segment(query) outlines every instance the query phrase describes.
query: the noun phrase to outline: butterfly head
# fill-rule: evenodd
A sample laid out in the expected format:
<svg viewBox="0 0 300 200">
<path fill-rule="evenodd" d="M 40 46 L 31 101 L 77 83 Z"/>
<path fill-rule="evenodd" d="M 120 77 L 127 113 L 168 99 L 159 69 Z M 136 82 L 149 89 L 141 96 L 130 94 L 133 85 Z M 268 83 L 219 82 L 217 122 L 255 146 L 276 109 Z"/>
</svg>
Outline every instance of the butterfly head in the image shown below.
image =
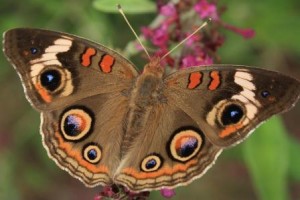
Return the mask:
<svg viewBox="0 0 300 200">
<path fill-rule="evenodd" d="M 161 58 L 157 57 L 152 57 L 154 58 L 151 58 L 149 63 L 145 65 L 143 72 L 143 74 L 151 74 L 158 77 L 162 77 L 164 73 L 164 69 L 161 65 Z"/>
</svg>

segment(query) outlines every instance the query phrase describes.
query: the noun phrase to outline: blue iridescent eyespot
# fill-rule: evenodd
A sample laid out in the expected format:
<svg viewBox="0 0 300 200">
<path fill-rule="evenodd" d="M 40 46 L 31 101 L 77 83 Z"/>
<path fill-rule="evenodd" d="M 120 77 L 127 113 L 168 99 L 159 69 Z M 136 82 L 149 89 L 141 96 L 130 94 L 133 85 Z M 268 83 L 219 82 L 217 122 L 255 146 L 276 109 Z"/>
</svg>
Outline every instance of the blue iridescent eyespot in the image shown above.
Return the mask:
<svg viewBox="0 0 300 200">
<path fill-rule="evenodd" d="M 261 92 L 261 96 L 265 98 L 269 96 L 270 96 L 270 92 L 265 90 Z"/>
<path fill-rule="evenodd" d="M 232 124 L 236 124 L 237 123 L 241 120 L 244 115 L 243 109 L 238 105 L 234 104 L 232 104 L 227 106 L 226 106 L 221 115 L 221 121 L 224 126 Z"/>
<path fill-rule="evenodd" d="M 38 51 L 38 49 L 34 47 L 31 47 L 30 50 L 31 54 L 36 54 Z"/>
<path fill-rule="evenodd" d="M 41 73 L 40 78 L 40 82 L 43 87 L 47 90 L 51 92 L 55 91 L 61 84 L 61 74 L 58 70 L 50 69 L 51 70 L 47 70 Z"/>
<path fill-rule="evenodd" d="M 82 153 L 83 153 L 83 158 L 88 162 L 94 164 L 96 164 L 101 160 L 102 156 L 102 152 L 101 148 L 98 144 L 94 143 L 88 143 L 88 144 L 84 146 Z"/>
<path fill-rule="evenodd" d="M 178 140 L 177 142 L 181 143 L 180 144 L 176 150 L 178 156 L 183 157 L 189 157 L 192 153 L 193 155 L 194 150 L 197 148 L 198 144 L 198 140 L 196 138 L 192 137 L 188 137 L 184 138 L 185 137 L 181 138 L 181 141 Z"/>
<path fill-rule="evenodd" d="M 90 160 L 95 160 L 97 157 L 97 151 L 95 149 L 91 149 L 88 151 L 88 155 L 87 155 Z"/>
<path fill-rule="evenodd" d="M 157 165 L 157 161 L 155 159 L 151 159 L 149 160 L 148 160 L 145 166 L 148 170 L 152 169 L 153 168 Z"/>
<path fill-rule="evenodd" d="M 163 160 L 161 156 L 155 153 L 154 153 L 152 154 L 151 154 L 143 159 L 140 165 L 141 171 L 147 172 L 151 172 L 156 171 L 162 166 L 163 162 Z"/>
</svg>

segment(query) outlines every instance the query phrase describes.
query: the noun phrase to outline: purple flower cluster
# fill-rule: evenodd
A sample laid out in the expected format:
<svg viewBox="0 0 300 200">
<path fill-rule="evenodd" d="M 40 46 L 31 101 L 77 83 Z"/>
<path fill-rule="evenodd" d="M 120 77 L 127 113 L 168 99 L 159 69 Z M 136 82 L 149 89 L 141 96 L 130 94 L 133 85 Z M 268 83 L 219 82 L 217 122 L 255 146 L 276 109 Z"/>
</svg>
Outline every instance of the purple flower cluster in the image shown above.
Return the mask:
<svg viewBox="0 0 300 200">
<path fill-rule="evenodd" d="M 145 200 L 149 197 L 150 193 L 149 191 L 137 193 L 133 192 L 126 188 L 122 186 L 113 184 L 115 185 L 112 185 L 103 187 L 101 192 L 93 199 L 96 200 L 102 200 L 117 199 L 136 200 Z"/>
<path fill-rule="evenodd" d="M 157 49 L 154 53 L 154 56 L 162 57 L 172 48 L 170 47 L 177 44 L 189 35 L 205 21 L 211 19 L 213 23 L 202 31 L 194 35 L 178 50 L 176 54 L 166 56 L 162 63 L 174 68 L 184 68 L 193 66 L 206 65 L 212 64 L 215 61 L 219 61 L 216 52 L 223 43 L 225 39 L 224 35 L 219 32 L 220 28 L 224 28 L 232 31 L 242 36 L 247 39 L 253 37 L 256 33 L 251 29 L 241 29 L 225 23 L 220 18 L 220 13 L 217 4 L 217 0 L 210 2 L 207 0 L 199 0 L 195 1 L 189 0 L 182 0 L 175 4 L 171 3 L 163 4 L 162 0 L 158 0 L 157 5 L 158 11 L 162 18 L 159 24 L 154 27 L 143 27 L 141 31 L 144 37 L 148 41 Z"/>
</svg>

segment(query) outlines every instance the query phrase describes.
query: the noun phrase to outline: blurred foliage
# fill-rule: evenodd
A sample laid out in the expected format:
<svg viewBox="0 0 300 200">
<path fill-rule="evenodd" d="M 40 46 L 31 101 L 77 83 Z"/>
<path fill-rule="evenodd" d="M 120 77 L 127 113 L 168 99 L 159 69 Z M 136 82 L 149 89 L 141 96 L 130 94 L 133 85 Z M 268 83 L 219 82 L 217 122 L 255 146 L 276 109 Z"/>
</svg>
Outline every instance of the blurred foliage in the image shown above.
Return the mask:
<svg viewBox="0 0 300 200">
<path fill-rule="evenodd" d="M 215 166 L 202 178 L 185 187 L 181 187 L 176 190 L 177 194 L 174 199 L 300 199 L 300 147 L 299 143 L 300 129 L 297 123 L 300 118 L 300 110 L 299 105 L 292 111 L 285 114 L 283 120 L 279 117 L 274 118 L 260 127 L 246 142 L 233 149 L 225 151 Z M 0 199 L 6 200 L 33 199 L 92 199 L 100 189 L 88 189 L 80 182 L 58 168 L 48 157 L 42 146 L 39 130 L 39 116 L 30 106 L 25 99 L 20 82 L 15 72 L 1 53 L 0 56 L 0 98 L 3 105 L 0 116 Z M 121 16 L 116 13 L 115 2 L 121 3 L 130 20 L 133 27 L 138 31 L 141 26 L 147 26 L 155 17 L 155 6 L 154 1 L 146 0 L 130 0 L 116 1 L 100 0 L 92 1 L 70 0 L 63 1 L 57 0 L 48 1 L 38 0 L 1 0 L 0 7 L 0 32 L 16 27 L 35 27 L 61 31 L 79 35 L 97 41 L 120 51 L 134 38 L 131 32 Z M 265 66 L 299 78 L 300 37 L 299 14 L 300 1 L 296 0 L 257 0 L 249 1 L 227 0 L 218 3 L 226 6 L 227 10 L 222 17 L 226 22 L 243 27 L 250 27 L 256 30 L 257 36 L 251 40 L 245 40 L 241 37 L 227 31 L 223 31 L 227 36 L 226 41 L 219 53 L 223 63 L 229 63 L 260 66 Z M 136 57 L 132 59 L 138 66 L 142 66 L 146 61 Z M 153 192 L 150 199 L 162 199 L 158 192 Z"/>
</svg>

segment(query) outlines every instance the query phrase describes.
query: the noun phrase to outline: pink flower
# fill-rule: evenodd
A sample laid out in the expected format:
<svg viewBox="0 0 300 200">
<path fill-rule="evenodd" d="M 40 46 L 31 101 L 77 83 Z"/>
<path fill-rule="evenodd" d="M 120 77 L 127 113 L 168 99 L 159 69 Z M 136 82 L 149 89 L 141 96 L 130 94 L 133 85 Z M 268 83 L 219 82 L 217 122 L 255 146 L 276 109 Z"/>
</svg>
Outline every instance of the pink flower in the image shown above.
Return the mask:
<svg viewBox="0 0 300 200">
<path fill-rule="evenodd" d="M 200 41 L 202 37 L 198 34 L 195 34 L 189 38 L 186 42 L 185 45 L 188 47 L 190 47 L 194 45 L 195 44 L 199 43 L 199 41 Z M 186 34 L 186 38 L 187 37 L 191 34 Z"/>
<path fill-rule="evenodd" d="M 175 191 L 173 189 L 169 189 L 165 188 L 161 190 L 160 191 L 161 195 L 165 197 L 166 198 L 171 198 L 175 195 Z"/>
<path fill-rule="evenodd" d="M 207 0 L 200 0 L 199 2 L 195 4 L 194 8 L 195 10 L 199 15 L 201 19 L 204 19 L 209 17 L 213 19 L 214 20 L 218 20 L 219 18 L 217 13 L 217 9 L 215 4 L 211 3 L 208 3 Z"/>
<path fill-rule="evenodd" d="M 192 54 L 187 55 L 181 59 L 182 65 L 181 63 L 182 68 L 186 68 L 198 66 L 204 65 L 208 65 L 213 64 L 213 59 L 203 53 L 201 54 L 203 55 L 190 55 Z"/>
<path fill-rule="evenodd" d="M 168 28 L 168 24 L 164 23 L 159 27 L 153 30 L 153 29 L 146 27 L 142 27 L 141 31 L 143 35 L 146 39 L 150 39 L 153 45 L 154 44 L 155 46 L 162 47 L 160 48 L 166 47 L 169 39 Z"/>
<path fill-rule="evenodd" d="M 151 28 L 147 27 L 142 27 L 141 30 L 142 33 L 145 38 L 147 39 L 151 38 L 153 34 L 153 30 Z"/>
<path fill-rule="evenodd" d="M 255 31 L 252 29 L 244 29 L 238 28 L 234 26 L 227 24 L 225 24 L 224 27 L 225 28 L 241 35 L 246 39 L 249 39 L 254 37 L 255 35 Z"/>
<path fill-rule="evenodd" d="M 154 30 L 154 32 L 151 38 L 150 38 L 152 42 L 155 46 L 162 47 L 168 46 L 167 45 L 169 38 L 168 32 L 166 26 L 162 26 Z"/>
<path fill-rule="evenodd" d="M 169 3 L 169 4 L 164 5 L 160 7 L 160 11 L 159 11 L 161 15 L 168 16 L 168 17 L 175 16 L 176 16 L 177 12 L 176 13 L 176 8 L 174 4 Z"/>
<path fill-rule="evenodd" d="M 113 184 L 115 185 L 107 186 L 103 187 L 102 190 L 98 195 L 94 197 L 94 200 L 98 200 L 111 199 L 126 199 L 130 200 L 139 199 L 144 200 L 148 198 L 146 197 L 149 197 L 150 192 L 147 191 L 138 193 L 134 192 L 131 191 L 123 186 Z"/>
</svg>

